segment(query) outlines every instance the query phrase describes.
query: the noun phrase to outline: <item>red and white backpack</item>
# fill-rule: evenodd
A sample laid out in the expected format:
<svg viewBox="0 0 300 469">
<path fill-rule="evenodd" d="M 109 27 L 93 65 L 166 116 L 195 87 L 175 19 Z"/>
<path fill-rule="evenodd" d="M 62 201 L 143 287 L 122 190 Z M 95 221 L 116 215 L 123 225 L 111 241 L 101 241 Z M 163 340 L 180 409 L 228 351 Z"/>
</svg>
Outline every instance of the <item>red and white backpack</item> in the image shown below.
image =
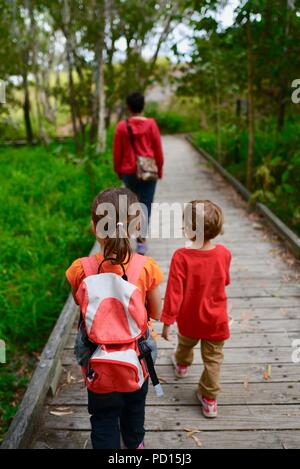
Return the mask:
<svg viewBox="0 0 300 469">
<path fill-rule="evenodd" d="M 76 294 L 76 298 L 81 310 L 82 318 L 88 340 L 94 345 L 94 352 L 90 357 L 87 368 L 82 368 L 87 388 L 91 391 L 97 393 L 126 392 L 132 392 L 140 389 L 148 376 L 148 372 L 145 357 L 141 355 L 140 343 L 147 333 L 148 315 L 140 292 L 136 285 L 146 261 L 145 257 L 134 253 L 125 271 L 123 266 L 123 276 L 113 273 L 101 273 L 101 265 L 108 259 L 104 259 L 99 266 L 96 255 L 80 259 L 86 276 L 80 285 Z"/>
</svg>

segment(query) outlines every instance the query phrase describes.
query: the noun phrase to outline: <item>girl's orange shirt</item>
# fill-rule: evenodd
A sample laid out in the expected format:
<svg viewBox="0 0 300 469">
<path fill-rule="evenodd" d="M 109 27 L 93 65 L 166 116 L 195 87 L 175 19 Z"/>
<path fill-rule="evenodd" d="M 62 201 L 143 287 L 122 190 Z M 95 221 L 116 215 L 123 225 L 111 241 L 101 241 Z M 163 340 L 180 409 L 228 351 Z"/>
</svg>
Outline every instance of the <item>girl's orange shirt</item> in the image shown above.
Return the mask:
<svg viewBox="0 0 300 469">
<path fill-rule="evenodd" d="M 141 293 L 144 303 L 146 299 L 147 292 L 155 288 L 161 284 L 163 280 L 163 274 L 158 264 L 151 257 L 147 256 L 146 262 L 138 280 L 137 285 Z M 80 258 L 75 260 L 67 270 L 66 275 L 67 279 L 71 286 L 74 295 L 77 291 L 80 284 L 85 277 L 84 270 L 82 266 L 81 260 Z M 111 262 L 107 261 L 102 266 L 101 272 L 111 272 L 122 276 L 122 270 L 121 266 L 112 264 Z M 97 260 L 100 264 L 103 259 L 103 255 L 100 252 L 96 254 Z M 155 339 L 157 335 L 153 329 L 152 323 L 150 320 L 149 324 Z M 126 264 L 125 267 L 125 272 L 126 270 Z"/>
</svg>

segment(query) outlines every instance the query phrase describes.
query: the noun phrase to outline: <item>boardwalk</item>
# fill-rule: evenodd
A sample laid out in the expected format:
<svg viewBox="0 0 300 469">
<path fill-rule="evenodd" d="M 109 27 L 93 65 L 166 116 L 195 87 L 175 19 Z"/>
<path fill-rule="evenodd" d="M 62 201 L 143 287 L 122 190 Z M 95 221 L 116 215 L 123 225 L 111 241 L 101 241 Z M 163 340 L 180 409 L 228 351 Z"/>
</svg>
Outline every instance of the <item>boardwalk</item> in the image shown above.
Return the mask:
<svg viewBox="0 0 300 469">
<path fill-rule="evenodd" d="M 220 177 L 215 174 L 182 137 L 164 137 L 166 159 L 165 178 L 159 187 L 156 200 L 169 202 L 188 201 L 194 197 L 211 199 L 223 207 L 226 220 L 226 232 L 220 241 L 227 245 L 232 251 L 233 255 L 231 286 L 228 290 L 232 320 L 231 329 L 232 337 L 226 346 L 222 378 L 222 391 L 219 398 L 219 417 L 212 421 L 202 417 L 194 392 L 201 368 L 199 350 L 195 355 L 195 363 L 188 378 L 184 381 L 176 379 L 171 366 L 170 355 L 176 341 L 175 330 L 170 344 L 159 340 L 158 372 L 164 383 L 165 397 L 157 400 L 151 388 L 148 399 L 146 422 L 146 445 L 150 448 L 292 448 L 300 447 L 300 364 L 292 364 L 292 339 L 300 339 L 300 295 L 299 280 L 288 259 L 284 261 L 277 253 L 278 247 L 263 230 L 259 222 L 251 218 L 234 192 Z M 74 361 L 72 350 L 75 330 L 75 325 L 62 358 L 63 371 L 59 388 L 54 398 L 48 398 L 35 436 L 30 446 L 36 448 L 89 448 L 89 418 L 86 407 L 86 395 L 79 370 Z M 151 244 L 151 253 L 161 265 L 167 280 L 168 266 L 173 252 L 183 241 L 153 240 Z M 188 434 L 187 429 L 198 429 L 201 433 Z"/>
</svg>

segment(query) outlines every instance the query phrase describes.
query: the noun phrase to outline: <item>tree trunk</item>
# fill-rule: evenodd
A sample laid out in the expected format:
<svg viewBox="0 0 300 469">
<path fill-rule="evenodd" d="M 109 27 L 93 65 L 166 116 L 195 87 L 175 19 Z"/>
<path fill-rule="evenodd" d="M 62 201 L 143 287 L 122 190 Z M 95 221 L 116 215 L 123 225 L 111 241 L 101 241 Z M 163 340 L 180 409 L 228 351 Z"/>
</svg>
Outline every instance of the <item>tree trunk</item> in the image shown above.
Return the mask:
<svg viewBox="0 0 300 469">
<path fill-rule="evenodd" d="M 99 94 L 98 117 L 97 141 L 96 151 L 101 153 L 105 151 L 106 143 L 106 139 L 105 116 L 105 101 L 104 78 L 104 65 L 103 49 L 101 56 L 99 60 L 100 61 L 99 66 Z"/>
<path fill-rule="evenodd" d="M 98 107 L 97 132 L 97 141 L 96 150 L 99 154 L 105 152 L 106 142 L 105 112 L 105 102 L 104 75 L 105 61 L 104 57 L 105 39 L 106 17 L 107 12 L 106 9 L 106 0 L 103 0 L 103 9 L 101 17 L 100 33 L 99 38 L 99 49 L 98 47 L 99 56 L 97 57 L 98 65 L 98 75 L 99 73 L 98 82 L 99 89 L 98 92 L 98 100 L 99 98 Z"/>
<path fill-rule="evenodd" d="M 179 8 L 179 2 L 177 1 L 173 3 L 170 13 L 166 18 L 164 26 L 157 43 L 156 49 L 152 58 L 150 61 L 147 78 L 143 84 L 143 89 L 147 88 L 151 82 L 152 77 L 153 79 L 153 74 L 158 57 L 162 44 L 166 41 L 170 33 L 171 29 L 172 22 L 174 18 L 178 12 Z"/>
<path fill-rule="evenodd" d="M 35 79 L 35 85 L 34 89 L 36 109 L 37 113 L 38 131 L 39 138 L 45 143 L 48 144 L 49 141 L 44 124 L 42 116 L 41 107 L 41 89 L 39 73 L 38 66 L 36 58 L 37 54 L 37 45 L 38 35 L 35 22 L 34 13 L 31 0 L 26 0 L 26 6 L 29 12 L 30 22 L 30 28 L 32 35 L 33 40 L 31 44 L 32 58 L 33 71 Z"/>
<path fill-rule="evenodd" d="M 282 78 L 280 86 L 279 95 L 278 119 L 277 122 L 277 130 L 280 132 L 283 128 L 285 123 L 286 105 L 286 91 L 287 87 L 286 82 L 284 78 Z"/>
<path fill-rule="evenodd" d="M 99 95 L 99 91 L 100 75 L 99 62 L 98 60 L 94 74 L 95 88 L 92 99 L 92 111 L 90 135 L 90 143 L 94 143 L 96 138 L 98 125 L 98 115 Z M 101 52 L 97 49 L 99 48 L 99 43 L 97 43 L 96 47 L 95 56 L 98 57 L 100 53 Z"/>
<path fill-rule="evenodd" d="M 76 118 L 77 120 L 75 91 L 73 77 L 73 69 L 71 53 L 70 34 L 69 28 L 70 20 L 70 13 L 69 4 L 68 0 L 64 0 L 63 17 L 64 30 L 64 34 L 66 39 L 66 55 L 68 72 L 69 94 L 71 115 L 73 132 L 74 140 L 77 153 L 80 153 L 81 149 L 80 141 L 78 133 L 77 125 Z"/>
<path fill-rule="evenodd" d="M 33 141 L 33 135 L 31 122 L 30 115 L 30 101 L 28 85 L 28 80 L 27 71 L 25 71 L 23 75 L 23 81 L 24 97 L 23 108 L 24 120 L 26 132 L 26 138 L 28 143 L 31 144 Z"/>
<path fill-rule="evenodd" d="M 287 95 L 288 81 L 287 64 L 289 63 L 289 59 L 290 51 L 287 45 L 290 29 L 289 9 L 293 9 L 294 5 L 290 0 L 284 0 L 284 7 L 282 11 L 283 35 L 282 42 L 283 46 L 282 63 L 281 67 L 280 88 L 279 93 L 277 130 L 280 132 L 284 127 L 285 122 L 286 106 L 286 97 Z"/>
<path fill-rule="evenodd" d="M 114 66 L 113 61 L 115 50 L 115 46 L 116 38 L 114 33 L 113 26 L 114 12 L 110 11 L 108 16 L 110 21 L 111 39 L 111 47 L 107 49 L 107 74 L 109 78 L 109 88 L 106 94 L 106 128 L 109 128 L 113 111 L 114 97 L 116 80 L 115 75 L 115 70 Z"/>
<path fill-rule="evenodd" d="M 236 109 L 235 111 L 237 128 L 239 129 L 239 133 L 238 131 L 235 136 L 234 153 L 234 159 L 237 164 L 240 160 L 241 147 L 240 136 L 241 129 L 243 128 L 242 119 L 242 99 L 237 97 L 236 102 Z"/>
<path fill-rule="evenodd" d="M 37 114 L 38 130 L 39 128 L 38 133 L 39 139 L 47 145 L 49 143 L 49 139 L 47 134 L 45 128 L 43 121 L 41 107 L 41 97 L 40 82 L 37 70 L 35 66 L 35 74 L 34 72 L 35 80 L 35 101 Z"/>
<path fill-rule="evenodd" d="M 222 151 L 222 144 L 221 123 L 220 103 L 220 99 L 219 86 L 217 81 L 216 94 L 216 128 L 217 148 L 217 159 L 222 163 L 223 158 Z"/>
<path fill-rule="evenodd" d="M 216 110 L 216 149 L 217 157 L 218 161 L 222 163 L 223 158 L 222 155 L 222 145 L 221 124 L 221 114 L 220 109 L 221 105 L 220 94 L 220 87 L 218 73 L 218 68 L 216 60 L 216 56 L 214 59 L 214 76 L 215 88 Z"/>
<path fill-rule="evenodd" d="M 201 107 L 199 114 L 199 121 L 201 129 L 206 130 L 208 130 L 208 126 L 207 117 L 205 111 L 204 112 L 203 107 L 205 110 L 204 103 L 203 104 L 202 102 Z"/>
<path fill-rule="evenodd" d="M 67 45 L 67 58 L 68 74 L 69 92 L 70 106 L 72 123 L 73 133 L 76 149 L 77 153 L 80 153 L 81 149 L 78 132 L 77 123 L 76 102 L 74 85 L 73 76 L 72 62 L 71 61 L 70 53 Z"/>
<path fill-rule="evenodd" d="M 254 68 L 253 45 L 253 39 L 250 18 L 248 15 L 248 20 L 246 25 L 247 37 L 247 62 L 248 84 L 248 144 L 247 167 L 247 187 L 250 192 L 253 188 L 253 175 L 254 153 L 255 134 L 254 125 L 254 118 L 255 120 L 254 111 Z"/>
</svg>

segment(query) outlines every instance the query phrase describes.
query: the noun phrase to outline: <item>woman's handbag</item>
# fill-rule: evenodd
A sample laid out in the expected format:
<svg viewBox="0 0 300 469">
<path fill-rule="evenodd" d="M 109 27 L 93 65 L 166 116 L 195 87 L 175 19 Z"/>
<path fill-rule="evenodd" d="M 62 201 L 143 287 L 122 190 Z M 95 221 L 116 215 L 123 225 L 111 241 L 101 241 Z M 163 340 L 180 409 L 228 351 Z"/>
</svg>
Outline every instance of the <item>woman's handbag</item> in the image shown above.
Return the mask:
<svg viewBox="0 0 300 469">
<path fill-rule="evenodd" d="M 158 179 L 158 168 L 155 159 L 147 156 L 142 156 L 137 153 L 135 145 L 133 132 L 128 119 L 126 119 L 127 126 L 130 142 L 137 160 L 137 170 L 136 175 L 139 180 L 144 181 L 154 181 Z"/>
</svg>

